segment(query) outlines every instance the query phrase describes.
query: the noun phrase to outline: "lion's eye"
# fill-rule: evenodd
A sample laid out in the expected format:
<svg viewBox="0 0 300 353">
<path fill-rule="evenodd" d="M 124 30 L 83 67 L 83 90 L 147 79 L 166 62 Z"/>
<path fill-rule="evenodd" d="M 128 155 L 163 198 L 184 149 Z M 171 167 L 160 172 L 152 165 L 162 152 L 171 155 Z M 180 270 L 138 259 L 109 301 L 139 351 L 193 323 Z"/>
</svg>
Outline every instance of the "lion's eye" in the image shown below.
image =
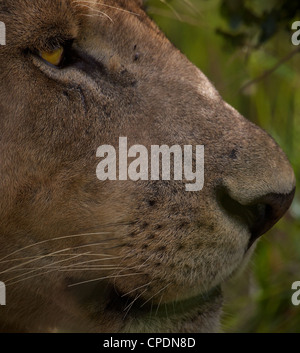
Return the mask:
<svg viewBox="0 0 300 353">
<path fill-rule="evenodd" d="M 62 64 L 64 57 L 64 46 L 63 48 L 62 46 L 58 48 L 53 50 L 54 51 L 45 51 L 39 52 L 40 57 L 49 63 L 53 65 L 58 67 L 59 66 Z"/>
</svg>

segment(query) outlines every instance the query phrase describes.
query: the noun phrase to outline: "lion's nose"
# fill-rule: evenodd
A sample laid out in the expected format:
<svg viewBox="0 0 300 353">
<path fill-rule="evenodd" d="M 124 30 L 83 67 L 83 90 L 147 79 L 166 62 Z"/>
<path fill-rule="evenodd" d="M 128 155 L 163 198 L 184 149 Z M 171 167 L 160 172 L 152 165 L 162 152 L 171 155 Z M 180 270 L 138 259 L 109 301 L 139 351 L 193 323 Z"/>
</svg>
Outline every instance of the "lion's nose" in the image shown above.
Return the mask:
<svg viewBox="0 0 300 353">
<path fill-rule="evenodd" d="M 248 248 L 250 248 L 254 241 L 269 230 L 286 212 L 289 208 L 295 195 L 295 187 L 290 193 L 284 194 L 269 193 L 246 204 L 242 204 L 230 196 L 226 189 L 218 190 L 218 197 L 221 207 L 232 217 L 242 222 L 248 226 L 251 236 L 249 240 Z"/>
</svg>

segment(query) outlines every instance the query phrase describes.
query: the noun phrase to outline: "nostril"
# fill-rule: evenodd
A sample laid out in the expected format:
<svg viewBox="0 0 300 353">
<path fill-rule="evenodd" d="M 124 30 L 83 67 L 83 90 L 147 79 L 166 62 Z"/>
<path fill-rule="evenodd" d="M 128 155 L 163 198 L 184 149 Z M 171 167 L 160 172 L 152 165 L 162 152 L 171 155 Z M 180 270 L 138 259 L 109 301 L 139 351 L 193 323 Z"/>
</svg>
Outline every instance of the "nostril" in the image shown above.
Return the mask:
<svg viewBox="0 0 300 353">
<path fill-rule="evenodd" d="M 255 225 L 263 223 L 267 212 L 267 205 L 262 203 L 258 203 L 243 205 L 239 202 L 232 198 L 229 194 L 226 189 L 221 189 L 223 190 L 218 190 L 217 195 L 217 199 L 220 205 L 226 212 L 229 216 L 233 218 L 242 223 L 252 232 L 255 227 Z"/>
<path fill-rule="evenodd" d="M 271 193 L 266 195 L 262 197 L 257 201 L 265 204 L 265 213 L 264 218 L 255 224 L 251 230 L 252 236 L 254 238 L 251 244 L 260 236 L 267 232 L 286 212 L 289 208 L 293 200 L 295 193 L 295 187 L 290 193 L 286 194 L 281 194 Z"/>
<path fill-rule="evenodd" d="M 265 233 L 283 216 L 290 206 L 294 197 L 295 189 L 291 192 L 287 194 L 281 194 L 271 193 L 263 196 L 246 205 L 243 205 L 230 196 L 226 189 L 222 189 L 217 191 L 217 198 L 222 208 L 232 217 L 245 224 L 248 228 L 251 234 L 251 238 L 250 238 L 248 247 L 249 249 L 255 240 Z"/>
</svg>

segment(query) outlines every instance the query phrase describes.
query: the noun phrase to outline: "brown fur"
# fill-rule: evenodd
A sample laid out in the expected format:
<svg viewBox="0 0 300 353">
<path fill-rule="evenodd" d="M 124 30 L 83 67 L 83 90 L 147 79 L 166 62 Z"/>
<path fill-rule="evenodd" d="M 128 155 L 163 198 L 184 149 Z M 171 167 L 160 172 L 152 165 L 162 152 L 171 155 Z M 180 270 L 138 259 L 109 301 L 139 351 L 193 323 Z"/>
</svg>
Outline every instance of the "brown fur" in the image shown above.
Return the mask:
<svg viewBox="0 0 300 353">
<path fill-rule="evenodd" d="M 0 48 L 0 236 L 0 279 L 7 285 L 7 305 L 0 307 L 0 325 L 2 331 L 22 331 L 157 332 L 204 332 L 217 330 L 222 301 L 219 286 L 248 259 L 253 249 L 247 250 L 250 234 L 246 224 L 228 214 L 220 205 L 216 191 L 225 189 L 241 205 L 249 204 L 267 194 L 289 194 L 295 186 L 294 174 L 283 152 L 269 136 L 224 102 L 208 79 L 169 42 L 142 10 L 139 0 L 110 0 L 83 2 L 72 0 L 0 0 L 0 20 L 7 24 L 7 45 Z M 101 181 L 96 179 L 97 147 L 104 144 L 118 146 L 119 136 L 127 136 L 129 145 L 142 144 L 149 148 L 154 144 L 205 145 L 205 186 L 201 192 L 186 192 L 183 183 L 176 181 L 165 182 Z M 84 55 L 83 60 L 63 69 L 52 68 L 30 53 L 51 48 L 66 39 L 74 39 L 74 48 Z M 187 306 L 184 312 L 170 310 L 170 303 L 178 301 Z M 195 305 L 189 304 L 188 298 L 198 297 Z M 74 286 L 69 285 L 87 281 L 91 282 Z M 160 312 L 165 305 L 166 315 Z"/>
</svg>

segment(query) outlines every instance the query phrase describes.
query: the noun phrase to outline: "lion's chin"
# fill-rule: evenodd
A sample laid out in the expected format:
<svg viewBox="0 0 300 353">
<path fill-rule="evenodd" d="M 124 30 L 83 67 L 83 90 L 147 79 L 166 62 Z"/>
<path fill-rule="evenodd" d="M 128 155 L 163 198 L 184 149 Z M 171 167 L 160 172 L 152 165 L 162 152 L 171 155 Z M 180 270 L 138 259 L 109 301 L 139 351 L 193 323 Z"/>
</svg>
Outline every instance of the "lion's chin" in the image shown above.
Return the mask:
<svg viewBox="0 0 300 353">
<path fill-rule="evenodd" d="M 135 296 L 123 295 L 112 285 L 108 284 L 104 286 L 97 284 L 91 284 L 82 288 L 73 288 L 70 293 L 77 302 L 80 307 L 90 319 L 92 323 L 93 331 L 103 332 L 103 324 L 107 325 L 108 319 L 112 323 L 110 328 L 106 328 L 105 332 L 149 332 L 153 333 L 158 332 L 199 332 L 200 328 L 204 332 L 213 332 L 218 330 L 217 326 L 218 318 L 221 312 L 222 300 L 222 291 L 220 286 L 216 286 L 207 292 L 182 300 L 175 300 L 168 302 L 155 302 Z M 76 331 L 83 331 L 79 327 Z"/>
</svg>

